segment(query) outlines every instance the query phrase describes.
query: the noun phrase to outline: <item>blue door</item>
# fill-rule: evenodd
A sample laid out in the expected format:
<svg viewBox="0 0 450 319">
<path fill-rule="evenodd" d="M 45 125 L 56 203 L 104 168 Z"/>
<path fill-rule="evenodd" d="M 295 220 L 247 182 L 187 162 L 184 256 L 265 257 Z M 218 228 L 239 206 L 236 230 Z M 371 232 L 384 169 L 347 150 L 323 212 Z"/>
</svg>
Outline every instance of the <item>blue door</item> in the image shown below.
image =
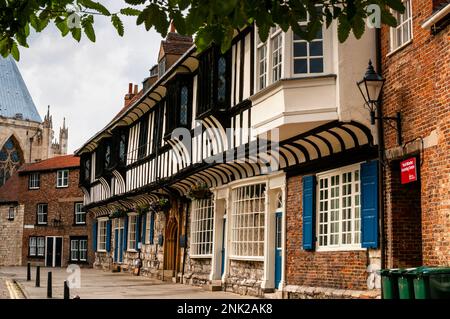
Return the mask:
<svg viewBox="0 0 450 319">
<path fill-rule="evenodd" d="M 114 262 L 118 263 L 118 256 L 119 246 L 118 248 L 119 240 L 119 230 L 117 229 L 115 229 L 114 234 Z"/>
<path fill-rule="evenodd" d="M 276 216 L 276 222 L 275 237 L 276 235 L 275 242 L 275 288 L 277 289 L 281 281 L 282 265 L 282 213 L 277 211 Z"/>
<path fill-rule="evenodd" d="M 224 273 L 225 263 L 225 238 L 226 224 L 226 220 L 224 217 L 223 221 L 223 225 L 222 242 L 221 259 L 221 275 L 225 274 Z"/>
<path fill-rule="evenodd" d="M 123 262 L 123 249 L 122 244 L 124 240 L 124 230 L 125 229 L 121 228 L 119 230 L 119 236 L 120 240 L 118 245 L 119 249 L 119 255 L 118 262 L 121 263 Z"/>
</svg>

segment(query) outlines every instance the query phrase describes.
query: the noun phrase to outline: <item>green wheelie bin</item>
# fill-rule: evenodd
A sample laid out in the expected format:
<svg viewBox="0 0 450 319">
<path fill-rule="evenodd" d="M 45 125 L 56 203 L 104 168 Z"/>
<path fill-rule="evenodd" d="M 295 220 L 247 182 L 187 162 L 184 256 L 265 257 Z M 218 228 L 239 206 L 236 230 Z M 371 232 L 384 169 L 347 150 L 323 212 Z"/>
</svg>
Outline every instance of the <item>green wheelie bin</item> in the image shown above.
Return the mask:
<svg viewBox="0 0 450 319">
<path fill-rule="evenodd" d="M 413 278 L 415 299 L 450 299 L 450 267 L 431 267 L 423 266 L 410 271 L 409 273 Z"/>
<path fill-rule="evenodd" d="M 381 270 L 380 270 L 382 289 L 382 298 L 385 299 L 398 299 L 399 297 L 398 282 L 398 274 L 394 272 L 399 269 L 383 269 Z"/>
<path fill-rule="evenodd" d="M 410 275 L 409 272 L 416 269 L 417 268 L 409 268 L 407 269 L 398 269 L 393 271 L 398 277 L 397 281 L 398 283 L 399 299 L 415 299 L 413 279 L 414 279 L 414 276 Z"/>
</svg>

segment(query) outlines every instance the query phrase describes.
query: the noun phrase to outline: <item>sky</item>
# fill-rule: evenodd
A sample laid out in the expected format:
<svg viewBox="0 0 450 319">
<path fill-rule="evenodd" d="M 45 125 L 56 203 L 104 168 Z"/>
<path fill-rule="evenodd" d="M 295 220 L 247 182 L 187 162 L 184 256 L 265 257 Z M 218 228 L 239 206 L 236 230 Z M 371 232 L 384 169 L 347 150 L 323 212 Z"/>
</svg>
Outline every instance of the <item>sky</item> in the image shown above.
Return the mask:
<svg viewBox="0 0 450 319">
<path fill-rule="evenodd" d="M 55 26 L 51 25 L 41 33 L 33 34 L 28 41 L 29 49 L 21 47 L 21 58 L 17 64 L 42 119 L 47 111 L 47 106 L 50 105 L 50 112 L 53 117 L 53 128 L 57 139 L 64 116 L 69 129 L 68 152 L 72 153 L 97 132 L 105 126 L 123 106 L 124 96 L 128 90 L 128 83 L 138 84 L 142 89 L 142 82 L 149 74 L 149 69 L 156 63 L 161 37 L 153 28 L 148 33 L 142 25 L 136 26 L 134 17 L 123 17 L 125 32 L 123 37 L 119 36 L 107 17 L 97 16 L 94 22 L 97 41 L 93 43 L 84 36 L 79 44 L 70 34 L 63 38 Z M 107 6 L 113 12 L 121 7 L 121 0 L 114 0 Z"/>
</svg>

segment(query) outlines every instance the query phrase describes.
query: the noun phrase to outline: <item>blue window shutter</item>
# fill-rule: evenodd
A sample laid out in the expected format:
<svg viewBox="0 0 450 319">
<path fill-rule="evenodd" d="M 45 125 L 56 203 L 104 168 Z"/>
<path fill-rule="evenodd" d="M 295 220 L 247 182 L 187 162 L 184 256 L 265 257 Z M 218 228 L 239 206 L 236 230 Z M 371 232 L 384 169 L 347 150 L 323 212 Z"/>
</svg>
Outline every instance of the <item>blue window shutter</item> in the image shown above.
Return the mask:
<svg viewBox="0 0 450 319">
<path fill-rule="evenodd" d="M 108 220 L 106 223 L 106 251 L 109 252 L 110 252 L 111 248 L 111 220 Z"/>
<path fill-rule="evenodd" d="M 123 246 L 123 250 L 127 250 L 128 236 L 128 218 L 130 217 L 126 216 L 125 219 L 124 229 Z"/>
<path fill-rule="evenodd" d="M 302 180 L 303 203 L 302 228 L 302 241 L 304 250 L 313 250 L 315 245 L 315 175 L 310 175 L 308 176 L 304 176 Z"/>
<path fill-rule="evenodd" d="M 142 231 L 141 240 L 142 244 L 145 244 L 146 232 L 146 223 L 147 215 L 148 213 L 142 215 Z"/>
<path fill-rule="evenodd" d="M 135 229 L 135 249 L 138 250 L 138 245 L 140 241 L 140 216 L 136 215 L 138 216 L 135 216 L 136 220 Z"/>
<path fill-rule="evenodd" d="M 369 162 L 363 163 L 362 162 L 360 172 L 361 180 L 361 246 L 364 248 L 378 248 L 378 161 L 374 160 Z"/>
<path fill-rule="evenodd" d="M 149 237 L 149 242 L 152 246 L 154 243 L 154 212 L 151 212 L 150 218 L 150 222 Z"/>
<path fill-rule="evenodd" d="M 94 221 L 92 227 L 92 243 L 93 251 L 96 252 L 97 250 L 97 221 Z"/>
</svg>

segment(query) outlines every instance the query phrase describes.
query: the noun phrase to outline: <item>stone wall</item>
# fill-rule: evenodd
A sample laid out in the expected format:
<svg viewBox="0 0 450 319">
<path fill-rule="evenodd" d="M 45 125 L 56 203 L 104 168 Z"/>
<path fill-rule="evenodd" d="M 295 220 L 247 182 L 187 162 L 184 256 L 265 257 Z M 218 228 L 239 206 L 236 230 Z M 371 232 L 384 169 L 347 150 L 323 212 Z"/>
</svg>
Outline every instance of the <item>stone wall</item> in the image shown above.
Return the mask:
<svg viewBox="0 0 450 319">
<path fill-rule="evenodd" d="M 229 273 L 226 278 L 223 289 L 226 291 L 237 293 L 241 295 L 258 296 L 263 296 L 263 292 L 261 286 L 263 275 L 264 270 L 263 269 L 264 263 L 261 261 L 252 261 L 230 260 L 230 264 Z"/>
<path fill-rule="evenodd" d="M 197 258 L 193 259 L 191 257 L 187 263 L 187 268 L 185 272 L 184 278 L 186 279 L 189 284 L 196 285 L 206 285 L 210 284 L 211 264 L 212 261 L 211 258 Z M 189 255 L 188 251 L 186 255 Z"/>
<path fill-rule="evenodd" d="M 0 205 L 0 266 L 18 266 L 22 264 L 22 256 L 21 252 L 22 248 L 23 223 L 24 211 L 24 205 L 16 206 L 15 215 L 13 220 L 9 220 L 8 217 L 9 209 L 12 205 Z"/>
</svg>

